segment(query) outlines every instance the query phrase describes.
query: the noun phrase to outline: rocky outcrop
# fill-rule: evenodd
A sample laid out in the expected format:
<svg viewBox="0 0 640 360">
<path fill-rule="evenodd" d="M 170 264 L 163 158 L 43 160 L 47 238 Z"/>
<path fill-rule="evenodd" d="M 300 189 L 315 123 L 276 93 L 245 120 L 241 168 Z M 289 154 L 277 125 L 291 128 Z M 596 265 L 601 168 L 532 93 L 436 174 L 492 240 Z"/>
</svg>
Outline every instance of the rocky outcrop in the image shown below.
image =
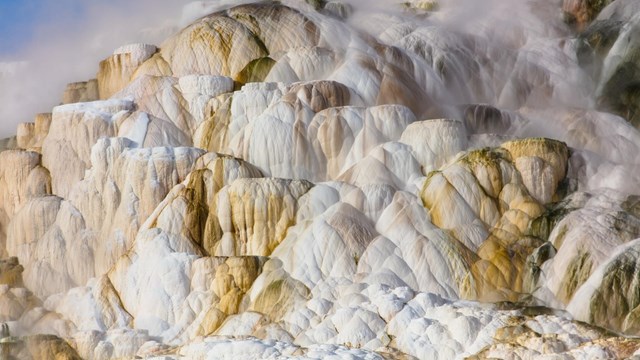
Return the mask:
<svg viewBox="0 0 640 360">
<path fill-rule="evenodd" d="M 52 113 L 40 113 L 42 114 L 37 114 L 33 123 L 23 123 L 18 126 L 17 131 L 17 147 L 23 149 L 41 152 L 42 145 L 45 138 L 48 134 L 52 119 Z"/>
<path fill-rule="evenodd" d="M 522 276 L 526 257 L 541 244 L 539 240 L 526 236 L 531 222 L 543 213 L 545 204 L 558 199 L 557 188 L 566 175 L 568 152 L 565 144 L 547 139 L 527 139 L 504 143 L 500 148 L 476 150 L 462 156 L 454 163 L 428 176 L 421 194 L 422 200 L 434 225 L 449 231 L 463 246 L 477 254 L 479 258 L 471 262 L 473 278 L 472 286 L 466 287 L 463 297 L 517 300 L 517 292 L 522 292 Z"/>
<path fill-rule="evenodd" d="M 568 309 L 579 319 L 599 324 L 606 327 L 620 330 L 629 333 L 637 333 L 639 324 L 637 314 L 638 301 L 636 268 L 638 263 L 638 239 L 615 248 L 609 260 L 597 267 L 590 278 L 576 293 L 572 302 L 568 305 Z"/>
<path fill-rule="evenodd" d="M 67 104 L 82 102 L 87 102 L 96 101 L 100 99 L 97 79 L 92 79 L 88 81 L 78 82 L 67 84 L 66 88 L 63 94 L 62 103 Z"/>
<path fill-rule="evenodd" d="M 157 49 L 154 45 L 144 44 L 133 44 L 123 46 L 115 50 L 111 56 L 100 63 L 100 68 L 97 75 L 97 93 L 100 99 L 107 99 L 122 89 L 129 83 L 137 68 L 145 61 L 150 58 L 156 53 Z M 85 97 L 93 97 L 95 89 L 94 85 L 91 81 L 87 83 L 87 89 Z"/>
<path fill-rule="evenodd" d="M 597 91 L 599 104 L 605 109 L 624 117 L 637 128 L 640 123 L 640 116 L 637 105 L 638 60 L 636 55 L 638 51 L 638 34 L 640 27 L 640 17 L 635 16 L 621 29 L 619 34 L 605 57 L 604 63 Z"/>
<path fill-rule="evenodd" d="M 8 138 L 0 139 L 0 150 L 2 151 L 15 149 L 17 146 L 17 138 L 15 137 L 10 137 Z"/>
<path fill-rule="evenodd" d="M 463 9 L 457 4 L 411 1 L 386 14 L 373 4 L 365 9 L 335 1 L 266 2 L 225 6 L 204 2 L 192 3 L 184 17 L 200 17 L 158 45 L 132 44 L 118 49 L 101 63 L 95 80 L 67 85 L 62 105 L 19 126 L 12 149 L 0 152 L 0 258 L 0 328 L 0 344 L 15 344 L 16 356 L 104 359 L 204 357 L 214 354 L 235 358 L 290 357 L 382 358 L 625 357 L 640 354 L 638 341 L 608 332 L 638 335 L 637 239 L 640 234 L 638 196 L 640 136 L 634 127 L 633 106 L 636 17 L 621 13 L 634 7 L 618 0 L 574 39 L 557 16 L 557 4 L 491 4 Z M 573 2 L 564 3 L 586 26 L 602 4 Z"/>
<path fill-rule="evenodd" d="M 6 256 L 6 239 L 8 226 L 14 216 L 20 209 L 25 204 L 30 200 L 51 194 L 51 179 L 48 170 L 41 165 L 41 155 L 35 152 L 19 150 L 9 150 L 0 153 L 0 238 L 1 248 L 0 253 Z"/>
<path fill-rule="evenodd" d="M 592 20 L 596 18 L 600 12 L 602 10 L 609 4 L 613 2 L 612 0 L 564 0 L 563 3 L 562 8 L 565 17 L 565 21 L 579 29 L 582 29 L 589 24 Z"/>
<path fill-rule="evenodd" d="M 203 152 L 199 150 L 186 148 L 161 148 L 133 149 L 127 148 L 128 139 L 101 139 L 94 147 L 92 166 L 85 179 L 77 184 L 67 200 L 55 197 L 38 197 L 22 208 L 13 223 L 15 228 L 9 230 L 12 241 L 8 245 L 12 253 L 17 255 L 26 270 L 25 282 L 40 295 L 48 295 L 83 284 L 90 278 L 104 273 L 130 248 L 138 229 L 173 186 L 185 178 L 194 162 Z M 44 210 L 50 215 L 36 226 L 28 220 Z M 59 256 L 51 258 L 44 256 L 54 246 Z M 84 258 L 83 262 L 75 264 L 67 260 L 78 257 Z"/>
</svg>

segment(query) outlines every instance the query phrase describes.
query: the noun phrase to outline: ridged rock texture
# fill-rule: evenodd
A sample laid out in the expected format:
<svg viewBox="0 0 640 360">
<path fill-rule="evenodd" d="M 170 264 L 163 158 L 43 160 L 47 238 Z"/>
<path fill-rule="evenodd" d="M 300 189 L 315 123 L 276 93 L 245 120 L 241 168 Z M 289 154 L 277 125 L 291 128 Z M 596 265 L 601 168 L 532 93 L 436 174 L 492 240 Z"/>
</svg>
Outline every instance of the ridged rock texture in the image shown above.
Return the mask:
<svg viewBox="0 0 640 360">
<path fill-rule="evenodd" d="M 159 44 L 125 44 L 100 63 L 94 79 L 69 84 L 62 95 L 62 104 L 17 127 L 15 137 L 0 141 L 0 310 L 2 354 L 27 359 L 189 359 L 330 358 L 347 359 L 622 358 L 640 355 L 640 144 L 637 84 L 640 66 L 640 6 L 631 1 L 498 2 L 479 6 L 447 1 L 413 1 L 362 8 L 360 2 L 288 0 L 228 6 L 202 1 L 187 5 L 184 16 L 198 19 Z"/>
</svg>

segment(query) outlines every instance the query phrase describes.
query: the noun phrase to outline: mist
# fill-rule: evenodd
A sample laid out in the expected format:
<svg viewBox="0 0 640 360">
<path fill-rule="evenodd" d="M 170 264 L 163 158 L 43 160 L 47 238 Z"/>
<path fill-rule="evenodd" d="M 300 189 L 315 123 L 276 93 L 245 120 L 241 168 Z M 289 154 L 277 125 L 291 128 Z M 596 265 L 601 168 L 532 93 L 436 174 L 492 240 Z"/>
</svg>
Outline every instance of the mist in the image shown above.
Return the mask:
<svg viewBox="0 0 640 360">
<path fill-rule="evenodd" d="M 14 135 L 18 123 L 32 121 L 35 114 L 49 111 L 61 101 L 63 92 L 67 83 L 87 80 L 95 77 L 99 62 L 110 55 L 114 49 L 129 43 L 142 42 L 158 45 L 175 31 L 201 16 L 226 6 L 239 4 L 248 1 L 136 0 L 89 1 L 75 0 L 43 0 L 44 4 L 37 11 L 42 19 L 31 31 L 31 36 L 16 53 L 0 56 L 0 120 L 0 138 Z M 451 0 L 441 2 L 444 11 L 437 13 L 431 20 L 457 29 L 476 33 L 488 27 L 496 29 L 495 18 L 506 18 L 498 15 L 508 12 L 529 13 L 527 2 L 517 1 L 499 6 L 500 1 L 494 0 L 481 4 L 467 0 Z M 357 27 L 379 22 L 365 21 L 375 14 L 395 15 L 396 19 L 410 19 L 395 2 L 381 1 L 347 0 L 349 4 L 357 10 L 350 22 Z M 516 17 L 521 21 L 528 17 L 529 29 L 537 29 L 544 24 L 537 19 L 532 21 L 532 15 Z M 501 23 L 499 29 L 516 28 L 522 24 Z M 512 36 L 519 31 L 505 31 L 499 33 Z"/>
</svg>

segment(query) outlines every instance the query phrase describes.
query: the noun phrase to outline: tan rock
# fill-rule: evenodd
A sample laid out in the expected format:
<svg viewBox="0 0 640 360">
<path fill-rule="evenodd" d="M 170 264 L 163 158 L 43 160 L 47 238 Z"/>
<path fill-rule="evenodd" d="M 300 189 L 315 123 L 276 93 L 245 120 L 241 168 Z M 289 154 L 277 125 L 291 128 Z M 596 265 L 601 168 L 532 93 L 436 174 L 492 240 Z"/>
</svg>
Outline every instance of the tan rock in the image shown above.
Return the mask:
<svg viewBox="0 0 640 360">
<path fill-rule="evenodd" d="M 546 139 L 525 139 L 507 142 L 497 149 L 474 150 L 461 157 L 455 162 L 428 176 L 421 194 L 424 205 L 429 209 L 431 220 L 436 226 L 447 229 L 468 248 L 477 253 L 481 260 L 470 264 L 476 288 L 468 289 L 465 296 L 493 301 L 504 299 L 516 300 L 522 290 L 523 271 L 528 255 L 541 244 L 539 240 L 526 237 L 532 221 L 545 212 L 543 205 L 557 198 L 556 191 L 560 183 L 565 178 L 568 158 L 568 149 L 564 143 Z"/>
<path fill-rule="evenodd" d="M 220 203 L 219 192 L 228 185 L 237 179 L 261 177 L 261 173 L 256 168 L 241 160 L 228 156 L 211 153 L 207 153 L 198 160 L 194 170 L 182 184 L 174 189 L 147 221 L 148 226 L 161 228 L 179 236 L 188 244 L 192 244 L 202 250 L 204 254 L 217 255 L 234 255 L 229 253 L 217 253 L 215 247 L 223 235 L 218 210 L 220 206 L 228 207 L 228 204 Z"/>
<path fill-rule="evenodd" d="M 131 44 L 119 48 L 114 51 L 113 55 L 101 62 L 97 77 L 98 94 L 100 99 L 107 99 L 127 85 L 138 67 L 146 60 L 150 58 L 158 50 L 154 45 L 142 44 Z"/>
<path fill-rule="evenodd" d="M 2 151 L 16 149 L 17 147 L 17 138 L 14 136 L 8 138 L 0 139 L 0 152 Z"/>
<path fill-rule="evenodd" d="M 565 21 L 574 26 L 579 30 L 583 29 L 593 20 L 597 17 L 600 11 L 613 1 L 611 0 L 592 1 L 588 0 L 563 0 L 562 9 L 565 15 Z"/>
<path fill-rule="evenodd" d="M 63 94 L 62 103 L 65 104 L 95 101 L 100 99 L 97 79 L 92 79 L 87 81 L 77 82 L 67 84 L 66 88 Z"/>
<path fill-rule="evenodd" d="M 21 339 L 20 343 L 15 346 L 17 350 L 11 350 L 17 354 L 18 358 L 25 359 L 41 359 L 80 360 L 82 359 L 69 343 L 62 339 L 54 335 L 33 335 Z"/>
<path fill-rule="evenodd" d="M 12 287 L 17 287 L 22 286 L 22 273 L 24 269 L 19 263 L 17 257 L 12 257 L 0 260 L 0 284 L 4 284 L 8 285 Z"/>
<path fill-rule="evenodd" d="M 310 294 L 309 289 L 302 283 L 290 277 L 286 277 L 282 279 L 275 279 L 275 276 L 270 276 L 273 280 L 266 285 L 258 295 L 253 300 L 250 310 L 259 312 L 268 316 L 271 320 L 275 322 L 283 318 L 286 314 L 290 312 L 300 303 L 309 298 Z"/>
<path fill-rule="evenodd" d="M 312 187 L 311 183 L 303 181 L 276 179 L 237 179 L 218 196 L 219 202 L 217 210 L 222 236 L 219 240 L 211 244 L 210 250 L 217 255 L 253 255 L 264 256 L 268 255 L 283 241 L 289 227 L 295 223 L 295 217 L 297 209 L 297 200 Z"/>
<path fill-rule="evenodd" d="M 28 200 L 51 194 L 51 182 L 49 173 L 45 168 L 41 166 L 41 155 L 35 152 L 18 150 L 11 150 L 0 153 L 0 243 L 2 244 L 0 252 L 6 254 L 5 241 L 9 224 L 13 217 Z"/>
</svg>

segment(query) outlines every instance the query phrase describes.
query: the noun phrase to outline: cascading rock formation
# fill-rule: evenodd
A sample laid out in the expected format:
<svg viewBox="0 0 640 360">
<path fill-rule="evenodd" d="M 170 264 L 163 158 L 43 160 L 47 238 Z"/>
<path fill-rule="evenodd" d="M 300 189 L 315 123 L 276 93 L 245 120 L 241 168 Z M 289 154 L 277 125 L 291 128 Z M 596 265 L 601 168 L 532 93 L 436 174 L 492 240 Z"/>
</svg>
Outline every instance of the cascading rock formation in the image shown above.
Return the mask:
<svg viewBox="0 0 640 360">
<path fill-rule="evenodd" d="M 22 359 L 345 359 L 622 358 L 640 355 L 640 68 L 640 7 L 636 1 L 468 1 L 458 0 L 361 3 L 357 1 L 286 0 L 220 6 L 217 2 L 194 2 L 183 11 L 195 20 L 159 44 L 127 44 L 99 63 L 96 79 L 68 84 L 61 105 L 18 127 L 14 138 L 0 141 L 0 311 L 2 354 Z"/>
</svg>

